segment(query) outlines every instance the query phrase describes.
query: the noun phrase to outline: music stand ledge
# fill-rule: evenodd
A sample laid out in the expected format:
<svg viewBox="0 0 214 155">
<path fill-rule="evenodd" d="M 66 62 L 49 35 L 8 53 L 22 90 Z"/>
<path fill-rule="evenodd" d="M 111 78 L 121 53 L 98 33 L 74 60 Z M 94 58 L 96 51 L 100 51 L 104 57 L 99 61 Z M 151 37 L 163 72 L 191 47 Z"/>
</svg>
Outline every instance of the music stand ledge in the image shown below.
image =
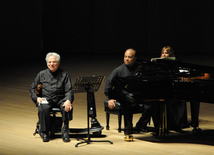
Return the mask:
<svg viewBox="0 0 214 155">
<path fill-rule="evenodd" d="M 87 94 L 87 137 L 86 139 L 82 138 L 78 138 L 77 140 L 81 139 L 84 140 L 80 142 L 75 145 L 75 147 L 78 147 L 79 144 L 81 144 L 85 143 L 90 144 L 92 142 L 110 142 L 108 143 L 112 144 L 114 143 L 108 140 L 91 140 L 90 134 L 89 131 L 89 104 L 92 102 L 94 102 L 94 92 L 98 91 L 99 88 L 103 81 L 104 77 L 105 76 L 93 76 L 91 77 L 77 77 L 75 84 L 74 83 L 73 93 L 81 93 L 86 92 Z"/>
</svg>

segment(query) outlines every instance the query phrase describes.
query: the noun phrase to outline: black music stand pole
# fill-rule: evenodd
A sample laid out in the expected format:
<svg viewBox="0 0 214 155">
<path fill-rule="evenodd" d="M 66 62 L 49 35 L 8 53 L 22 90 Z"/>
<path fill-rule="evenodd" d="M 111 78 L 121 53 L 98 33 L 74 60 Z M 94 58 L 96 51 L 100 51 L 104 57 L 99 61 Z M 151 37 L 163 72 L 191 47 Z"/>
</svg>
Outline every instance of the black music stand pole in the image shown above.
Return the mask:
<svg viewBox="0 0 214 155">
<path fill-rule="evenodd" d="M 89 129 L 89 120 L 90 106 L 89 106 L 91 102 L 94 102 L 94 92 L 98 90 L 104 78 L 104 76 L 94 76 L 92 77 L 78 77 L 74 85 L 73 93 L 74 92 L 87 92 L 87 137 L 86 139 L 82 138 L 78 138 L 77 140 L 81 139 L 84 140 L 80 142 L 75 145 L 75 147 L 79 147 L 77 146 L 80 144 L 86 143 L 89 144 L 92 142 L 110 142 L 108 143 L 112 144 L 114 143 L 108 140 L 91 140 Z"/>
</svg>

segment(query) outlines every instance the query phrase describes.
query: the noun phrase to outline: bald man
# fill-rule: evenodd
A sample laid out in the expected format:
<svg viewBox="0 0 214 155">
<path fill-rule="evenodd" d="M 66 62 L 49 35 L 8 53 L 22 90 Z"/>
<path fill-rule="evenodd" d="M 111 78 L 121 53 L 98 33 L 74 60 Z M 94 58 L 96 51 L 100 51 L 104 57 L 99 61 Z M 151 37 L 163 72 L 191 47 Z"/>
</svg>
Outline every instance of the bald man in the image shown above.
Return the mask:
<svg viewBox="0 0 214 155">
<path fill-rule="evenodd" d="M 140 70 L 140 66 L 136 61 L 137 57 L 136 56 L 136 52 L 135 50 L 130 48 L 125 51 L 124 56 L 124 63 L 115 69 L 113 71 L 107 79 L 106 81 L 105 88 L 104 92 L 107 97 L 108 101 L 108 106 L 111 110 L 115 108 L 115 102 L 117 101 L 121 103 L 122 109 L 124 113 L 124 119 L 125 125 L 124 136 L 125 134 L 124 140 L 127 141 L 131 141 L 133 140 L 133 136 L 131 135 L 132 131 L 132 117 L 131 106 L 130 102 L 132 102 L 132 100 L 130 100 L 131 97 L 127 100 L 126 96 L 122 93 L 121 93 L 114 89 L 117 84 L 117 77 L 121 77 L 123 78 L 130 77 L 134 77 L 139 70 Z M 138 129 L 145 132 L 147 124 L 150 119 L 152 115 L 152 110 L 151 106 L 144 106 L 142 112 L 142 116 L 136 125 L 137 129 Z"/>
</svg>

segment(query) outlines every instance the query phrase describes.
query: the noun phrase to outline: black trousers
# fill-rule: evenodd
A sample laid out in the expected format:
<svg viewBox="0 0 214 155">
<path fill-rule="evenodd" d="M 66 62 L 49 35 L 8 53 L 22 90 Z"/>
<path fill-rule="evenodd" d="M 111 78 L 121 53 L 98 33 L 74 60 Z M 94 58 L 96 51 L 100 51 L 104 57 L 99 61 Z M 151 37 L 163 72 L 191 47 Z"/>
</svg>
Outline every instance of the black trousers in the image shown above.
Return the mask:
<svg viewBox="0 0 214 155">
<path fill-rule="evenodd" d="M 140 128 L 146 129 L 146 127 L 148 123 L 153 116 L 154 112 L 154 103 L 150 102 L 152 103 L 147 103 L 143 104 L 143 108 L 142 115 L 136 124 L 137 127 L 142 127 Z"/>
<path fill-rule="evenodd" d="M 184 102 L 180 100 L 168 100 L 167 104 L 167 108 L 168 124 L 168 128 L 171 129 L 176 129 L 174 130 L 181 129 L 182 127 L 182 122 L 186 121 L 187 123 L 186 108 L 186 102 Z"/>
<path fill-rule="evenodd" d="M 166 101 L 167 106 L 168 128 L 171 129 L 177 129 L 180 128 L 178 127 L 183 128 L 181 127 L 187 125 L 187 120 L 186 107 L 186 103 L 178 100 L 176 101 Z M 194 127 L 198 127 L 199 125 L 199 116 L 200 102 L 198 101 L 190 101 L 191 115 L 191 126 Z M 156 131 L 158 132 L 161 120 L 162 110 L 161 110 L 162 105 L 161 104 L 157 102 L 154 106 L 154 111 L 153 120 Z"/>
<path fill-rule="evenodd" d="M 138 111 L 142 112 L 142 115 L 136 124 L 136 126 L 141 128 L 146 129 L 146 127 L 151 118 L 153 117 L 154 111 L 153 103 L 146 103 L 142 105 L 142 107 L 139 106 L 139 107 Z M 132 122 L 133 116 L 132 108 L 133 104 L 132 106 L 133 103 L 125 102 L 121 102 L 122 109 L 124 113 L 124 117 L 125 127 L 124 134 L 126 135 L 131 134 L 132 130 L 132 126 L 133 126 Z M 138 107 L 137 103 L 136 102 L 134 106 Z"/>
<path fill-rule="evenodd" d="M 40 104 L 40 106 L 38 106 L 38 116 L 40 124 L 40 131 L 42 132 L 46 132 L 51 130 L 51 118 L 50 114 L 51 110 L 53 107 L 57 107 L 61 109 L 60 110 L 62 115 L 62 120 L 64 124 L 66 127 L 67 129 L 69 124 L 69 120 L 73 119 L 72 118 L 72 111 L 68 112 L 65 111 L 64 106 L 63 108 L 61 103 L 59 106 L 55 105 L 54 106 L 51 104 Z"/>
<path fill-rule="evenodd" d="M 167 121 L 167 128 L 170 129 L 177 130 L 182 128 L 180 127 L 184 126 L 181 124 L 187 124 L 186 107 L 186 103 L 179 100 L 166 100 L 168 101 L 160 102 L 154 102 L 154 109 L 153 120 L 156 132 L 158 132 L 163 120 L 163 116 L 165 112 L 166 109 L 167 111 L 167 115 L 166 113 Z"/>
<path fill-rule="evenodd" d="M 127 135 L 131 134 L 132 130 L 132 123 L 133 115 L 131 109 L 131 104 L 129 102 L 123 101 L 119 101 L 121 104 L 124 115 L 124 126 L 125 124 L 124 134 Z"/>
<path fill-rule="evenodd" d="M 178 127 L 182 127 L 182 123 L 185 122 L 187 122 L 187 116 L 185 116 L 186 112 L 186 102 L 178 101 L 171 104 L 169 103 L 168 107 L 169 109 L 169 115 L 173 120 L 170 121 L 170 117 L 169 120 L 169 124 L 170 122 L 175 128 Z M 199 118 L 200 102 L 198 101 L 190 101 L 191 117 L 191 126 L 194 127 L 198 127 L 199 125 Z M 169 125 L 170 128 L 170 124 Z"/>
<path fill-rule="evenodd" d="M 135 106 L 139 103 L 137 102 L 136 102 L 134 98 L 130 97 L 127 93 L 124 93 L 124 91 L 118 89 L 114 89 L 110 91 L 109 92 L 109 98 L 111 99 L 115 99 L 119 102 L 120 102 L 124 116 L 124 123 L 125 127 L 124 132 L 125 135 L 128 135 L 132 133 L 132 124 L 133 114 L 132 109 L 133 105 Z M 140 119 L 140 124 L 147 124 L 151 117 L 152 113 L 150 109 L 151 109 L 150 105 L 143 105 L 145 107 L 141 108 L 142 110 L 142 117 Z"/>
</svg>

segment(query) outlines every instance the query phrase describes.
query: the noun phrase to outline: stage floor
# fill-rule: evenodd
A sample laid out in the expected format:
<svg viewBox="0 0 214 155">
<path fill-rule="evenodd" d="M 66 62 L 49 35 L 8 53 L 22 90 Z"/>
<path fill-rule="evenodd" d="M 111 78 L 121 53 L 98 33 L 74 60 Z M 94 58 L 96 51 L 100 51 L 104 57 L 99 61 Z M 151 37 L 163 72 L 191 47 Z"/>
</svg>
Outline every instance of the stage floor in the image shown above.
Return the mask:
<svg viewBox="0 0 214 155">
<path fill-rule="evenodd" d="M 113 144 L 102 142 L 96 142 L 89 144 L 82 144 L 77 147 L 74 146 L 80 141 L 75 140 L 78 137 L 85 137 L 85 134 L 70 134 L 71 142 L 67 143 L 63 142 L 60 136 L 47 143 L 43 143 L 39 135 L 33 136 L 38 118 L 37 115 L 37 110 L 30 98 L 29 94 L 29 90 L 31 83 L 39 71 L 46 68 L 46 64 L 43 57 L 42 59 L 34 62 L 23 63 L 4 68 L 1 68 L 0 85 L 0 153 L 5 155 L 10 154 L 75 154 L 129 154 L 182 154 L 213 154 L 214 147 L 214 104 L 205 103 L 201 103 L 200 114 L 200 128 L 203 130 L 202 135 L 196 136 L 191 133 L 192 128 L 183 129 L 185 132 L 181 133 L 171 132 L 168 136 L 160 138 L 154 138 L 150 132 L 146 133 L 134 134 L 134 142 L 124 142 L 123 137 L 123 132 L 118 133 L 118 119 L 116 115 L 111 115 L 110 120 L 110 130 L 105 130 L 106 122 L 106 116 L 104 110 L 104 100 L 106 99 L 104 93 L 105 79 L 98 92 L 95 93 L 96 106 L 97 110 L 97 118 L 98 120 L 104 128 L 101 137 L 92 136 L 91 140 L 109 140 L 113 142 Z M 62 56 L 61 68 L 62 68 L 70 73 L 73 84 L 77 77 L 86 76 L 101 75 L 107 78 L 108 76 L 114 68 L 123 63 L 123 54 L 119 55 L 76 55 Z M 77 93 L 75 95 L 73 120 L 70 123 L 70 128 L 87 128 L 86 93 Z M 185 62 L 214 66 L 213 57 L 207 55 L 205 56 L 192 56 L 188 58 L 185 55 L 178 57 Z M 140 114 L 135 114 L 133 120 L 134 125 L 140 117 Z M 190 120 L 189 104 L 187 102 L 188 116 Z M 140 59 L 150 59 L 150 56 L 145 56 Z M 153 123 L 148 127 L 153 127 Z"/>
</svg>

